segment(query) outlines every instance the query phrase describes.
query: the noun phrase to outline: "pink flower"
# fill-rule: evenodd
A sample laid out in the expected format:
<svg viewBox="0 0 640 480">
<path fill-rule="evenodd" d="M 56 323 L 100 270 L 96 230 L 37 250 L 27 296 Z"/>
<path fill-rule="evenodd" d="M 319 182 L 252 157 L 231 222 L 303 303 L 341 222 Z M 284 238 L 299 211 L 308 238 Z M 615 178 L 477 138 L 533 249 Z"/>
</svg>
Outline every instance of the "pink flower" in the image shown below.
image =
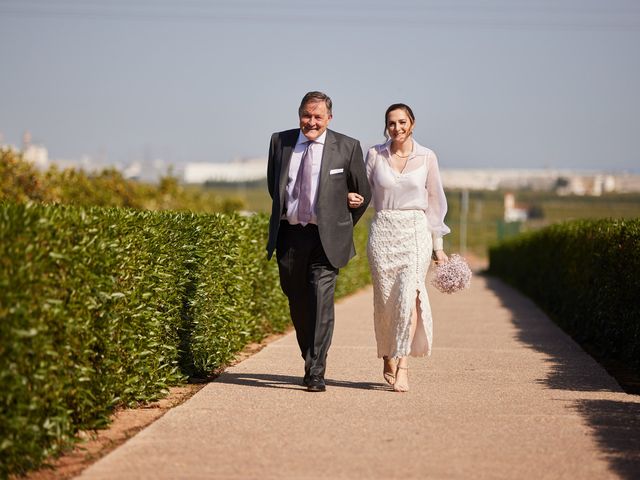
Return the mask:
<svg viewBox="0 0 640 480">
<path fill-rule="evenodd" d="M 471 279 L 472 273 L 465 259 L 457 254 L 451 254 L 447 263 L 436 265 L 435 274 L 431 282 L 433 286 L 443 293 L 452 294 L 462 289 L 469 288 Z"/>
</svg>

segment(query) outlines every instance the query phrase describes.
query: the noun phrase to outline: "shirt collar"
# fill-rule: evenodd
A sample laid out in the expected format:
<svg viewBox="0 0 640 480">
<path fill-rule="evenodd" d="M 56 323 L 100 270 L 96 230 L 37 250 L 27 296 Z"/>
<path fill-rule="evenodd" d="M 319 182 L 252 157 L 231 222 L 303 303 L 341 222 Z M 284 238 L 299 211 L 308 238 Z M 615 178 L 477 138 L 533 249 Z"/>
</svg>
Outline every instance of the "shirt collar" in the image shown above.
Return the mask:
<svg viewBox="0 0 640 480">
<path fill-rule="evenodd" d="M 303 134 L 301 130 L 300 130 L 297 141 L 296 142 L 296 146 L 309 141 L 309 139 Z M 327 131 L 326 129 L 314 142 L 317 143 L 324 145 L 326 139 Z"/>
<path fill-rule="evenodd" d="M 412 150 L 410 154 L 410 156 L 412 156 L 416 155 L 419 148 L 421 148 L 419 144 L 417 143 L 413 137 L 411 137 L 412 143 Z M 391 149 L 390 151 L 392 141 L 393 140 L 389 139 L 383 144 L 383 148 L 387 153 L 390 158 L 391 156 Z"/>
</svg>

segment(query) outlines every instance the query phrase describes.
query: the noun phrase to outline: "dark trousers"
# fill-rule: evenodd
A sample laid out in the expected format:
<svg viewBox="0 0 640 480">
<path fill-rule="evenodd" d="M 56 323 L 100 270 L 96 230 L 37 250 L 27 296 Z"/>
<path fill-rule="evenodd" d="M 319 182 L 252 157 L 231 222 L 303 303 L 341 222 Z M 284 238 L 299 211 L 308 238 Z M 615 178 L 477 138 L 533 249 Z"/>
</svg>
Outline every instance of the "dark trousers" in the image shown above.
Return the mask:
<svg viewBox="0 0 640 480">
<path fill-rule="evenodd" d="M 331 265 L 327 258 L 321 243 L 317 226 L 310 223 L 306 226 L 292 225 L 282 220 L 279 230 L 276 253 L 278 263 L 281 287 L 288 299 L 291 317 L 295 328 L 297 340 L 305 363 L 305 376 L 319 376 L 324 378 L 326 366 L 326 359 L 332 338 L 334 323 L 334 294 L 338 270 Z"/>
</svg>

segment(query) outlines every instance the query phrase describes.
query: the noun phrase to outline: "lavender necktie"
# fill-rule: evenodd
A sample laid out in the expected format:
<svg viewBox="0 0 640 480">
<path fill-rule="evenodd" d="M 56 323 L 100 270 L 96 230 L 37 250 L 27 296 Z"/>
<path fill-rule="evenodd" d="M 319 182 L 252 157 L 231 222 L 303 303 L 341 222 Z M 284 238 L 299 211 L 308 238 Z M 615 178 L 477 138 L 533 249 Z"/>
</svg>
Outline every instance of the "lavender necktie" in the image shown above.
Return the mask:
<svg viewBox="0 0 640 480">
<path fill-rule="evenodd" d="M 298 199 L 298 220 L 302 223 L 309 223 L 311 219 L 311 199 L 312 169 L 313 155 L 311 147 L 314 142 L 308 141 L 302 156 L 300 165 L 292 193 L 293 200 Z"/>
</svg>

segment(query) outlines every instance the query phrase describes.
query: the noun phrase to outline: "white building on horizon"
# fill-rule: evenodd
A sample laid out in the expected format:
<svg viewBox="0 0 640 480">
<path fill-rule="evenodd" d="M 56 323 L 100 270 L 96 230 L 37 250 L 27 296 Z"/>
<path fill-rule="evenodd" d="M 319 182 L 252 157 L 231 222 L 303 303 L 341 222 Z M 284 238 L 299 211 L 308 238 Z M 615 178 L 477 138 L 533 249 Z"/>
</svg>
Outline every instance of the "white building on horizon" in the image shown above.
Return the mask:
<svg viewBox="0 0 640 480">
<path fill-rule="evenodd" d="M 524 189 L 548 191 L 554 191 L 561 195 L 600 195 L 604 193 L 640 191 L 640 174 L 613 174 L 595 171 L 559 169 L 441 169 L 442 183 L 446 189 L 491 190 L 517 190 Z M 266 179 L 267 165 L 267 158 L 249 158 L 226 163 L 198 162 L 187 163 L 184 168 L 183 179 L 186 183 L 202 184 L 208 181 L 217 182 L 248 182 Z"/>
<path fill-rule="evenodd" d="M 266 178 L 267 168 L 267 158 L 251 158 L 247 159 L 238 160 L 228 163 L 191 162 L 186 164 L 184 169 L 183 178 L 186 183 L 204 183 L 209 181 L 216 182 L 247 182 L 259 180 Z"/>
<path fill-rule="evenodd" d="M 23 159 L 31 163 L 38 168 L 43 170 L 49 168 L 49 157 L 47 148 L 41 145 L 35 145 L 32 141 L 32 136 L 29 131 L 25 131 L 23 135 L 23 144 L 22 151 Z"/>
<path fill-rule="evenodd" d="M 515 197 L 514 193 L 510 192 L 506 192 L 504 196 L 504 222 L 522 222 L 528 220 L 528 210 L 524 207 L 516 204 Z"/>
</svg>

